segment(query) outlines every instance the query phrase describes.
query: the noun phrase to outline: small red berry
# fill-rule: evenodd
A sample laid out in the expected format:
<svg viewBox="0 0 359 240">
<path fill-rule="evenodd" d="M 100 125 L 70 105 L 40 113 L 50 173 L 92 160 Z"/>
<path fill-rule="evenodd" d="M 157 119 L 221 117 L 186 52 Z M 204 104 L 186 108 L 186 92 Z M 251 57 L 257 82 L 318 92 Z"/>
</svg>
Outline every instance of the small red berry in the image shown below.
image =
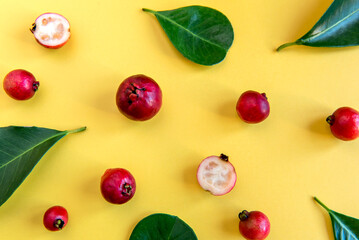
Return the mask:
<svg viewBox="0 0 359 240">
<path fill-rule="evenodd" d="M 51 231 L 56 231 L 60 230 L 65 227 L 68 221 L 68 215 L 67 211 L 64 207 L 60 206 L 53 206 L 46 211 L 43 218 L 43 223 L 46 228 Z"/>
<path fill-rule="evenodd" d="M 270 112 L 270 107 L 265 93 L 261 94 L 255 91 L 250 90 L 243 93 L 239 98 L 237 102 L 236 109 L 239 116 L 242 120 L 248 123 L 257 123 L 261 122 L 267 118 Z"/>
<path fill-rule="evenodd" d="M 9 72 L 5 77 L 3 83 L 3 87 L 5 91 L 8 95 L 14 99 L 19 100 L 26 100 L 31 98 L 35 93 L 38 89 L 39 85 L 39 82 L 35 79 L 34 75 L 29 72 L 25 70 L 19 69 Z"/>
<path fill-rule="evenodd" d="M 122 168 L 114 168 L 112 169 L 107 169 L 101 179 L 101 192 L 104 198 L 109 202 L 115 204 L 121 204 L 125 203 L 131 199 L 134 195 L 136 190 L 136 183 L 134 178 L 131 173 L 127 170 Z"/>
<path fill-rule="evenodd" d="M 161 107 L 162 103 L 162 93 L 160 88 L 158 84 L 151 78 L 141 74 L 131 76 L 124 80 L 120 85 L 117 91 L 116 98 L 116 103 L 118 108 L 121 113 L 131 120 L 142 121 L 148 120 L 152 118 L 157 114 Z"/>
<path fill-rule="evenodd" d="M 337 138 L 346 141 L 352 140 L 356 139 L 359 135 L 359 112 L 349 107 L 341 107 L 336 110 L 333 114 L 329 116 L 326 120 L 330 125 L 330 128 L 333 135 Z"/>
<path fill-rule="evenodd" d="M 253 211 L 249 212 L 245 210 L 240 213 L 239 214 L 240 223 L 239 224 L 239 230 L 243 237 L 249 240 L 261 240 L 265 239 L 268 235 L 270 231 L 270 224 L 269 220 L 265 214 L 259 211 Z"/>
</svg>

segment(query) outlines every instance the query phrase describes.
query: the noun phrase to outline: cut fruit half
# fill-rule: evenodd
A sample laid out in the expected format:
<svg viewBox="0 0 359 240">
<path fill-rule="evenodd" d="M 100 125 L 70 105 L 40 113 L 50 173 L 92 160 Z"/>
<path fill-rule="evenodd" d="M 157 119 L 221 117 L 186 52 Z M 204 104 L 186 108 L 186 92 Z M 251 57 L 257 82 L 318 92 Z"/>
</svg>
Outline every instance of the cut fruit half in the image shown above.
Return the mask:
<svg viewBox="0 0 359 240">
<path fill-rule="evenodd" d="M 38 17 L 32 25 L 32 28 L 30 29 L 38 43 L 45 47 L 54 49 L 59 48 L 65 44 L 69 39 L 71 34 L 70 31 L 70 25 L 67 19 L 61 15 L 56 13 L 44 13 Z"/>
<path fill-rule="evenodd" d="M 232 164 L 228 161 L 228 157 L 222 153 L 220 156 L 211 156 L 204 159 L 200 164 L 197 171 L 197 178 L 198 182 L 203 189 L 208 191 L 217 196 L 223 195 L 231 191 L 235 185 L 237 178 L 235 169 Z"/>
</svg>

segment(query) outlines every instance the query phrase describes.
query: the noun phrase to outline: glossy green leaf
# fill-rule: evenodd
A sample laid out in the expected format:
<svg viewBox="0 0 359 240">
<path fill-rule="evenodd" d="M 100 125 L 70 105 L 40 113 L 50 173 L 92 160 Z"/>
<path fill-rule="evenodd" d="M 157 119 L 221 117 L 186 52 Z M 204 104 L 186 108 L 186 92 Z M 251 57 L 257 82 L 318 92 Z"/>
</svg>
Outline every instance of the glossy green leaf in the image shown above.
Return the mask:
<svg viewBox="0 0 359 240">
<path fill-rule="evenodd" d="M 334 211 L 330 209 L 326 206 L 319 200 L 315 197 L 314 196 L 315 201 L 317 201 L 329 214 L 331 219 L 335 240 L 358 240 L 359 238 L 359 219 L 354 218 Z"/>
<path fill-rule="evenodd" d="M 69 131 L 59 131 L 51 129 L 34 127 L 28 127 L 10 126 L 0 128 L 0 207 L 7 200 L 24 180 L 42 157 L 55 143 L 67 134 L 83 131 L 86 129 L 85 127 Z"/>
<path fill-rule="evenodd" d="M 277 51 L 292 45 L 304 45 L 316 47 L 342 47 L 359 45 L 359 0 L 335 0 L 320 19 L 308 33 L 294 42 L 284 44 L 277 49 Z"/>
<path fill-rule="evenodd" d="M 191 227 L 186 224 L 186 223 L 176 216 L 161 213 L 157 213 L 148 216 L 141 220 L 135 227 L 130 237 L 130 240 L 198 240 L 194 232 Z"/>
<path fill-rule="evenodd" d="M 160 24 L 175 47 L 183 56 L 196 63 L 204 65 L 213 65 L 222 61 L 226 55 L 233 42 L 234 34 L 232 26 L 227 17 L 217 10 L 211 8 L 200 6 L 189 6 L 187 7 L 179 8 L 174 10 L 164 11 L 156 11 L 148 9 L 143 9 L 143 11 L 149 12 L 155 15 Z"/>
</svg>

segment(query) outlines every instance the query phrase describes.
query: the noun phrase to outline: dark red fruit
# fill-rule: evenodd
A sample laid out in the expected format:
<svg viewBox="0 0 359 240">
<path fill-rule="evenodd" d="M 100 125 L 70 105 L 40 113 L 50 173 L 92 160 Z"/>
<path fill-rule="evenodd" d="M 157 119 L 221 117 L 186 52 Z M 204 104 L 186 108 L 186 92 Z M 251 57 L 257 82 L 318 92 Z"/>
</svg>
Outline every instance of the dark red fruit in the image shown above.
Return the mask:
<svg viewBox="0 0 359 240">
<path fill-rule="evenodd" d="M 115 204 L 121 204 L 125 203 L 131 199 L 134 195 L 136 190 L 136 183 L 134 178 L 128 170 L 121 168 L 115 168 L 111 169 L 107 169 L 101 179 L 101 192 L 104 198 L 109 202 Z"/>
<path fill-rule="evenodd" d="M 352 140 L 356 139 L 359 135 L 359 112 L 349 107 L 341 107 L 336 110 L 333 114 L 329 116 L 326 120 L 330 125 L 330 128 L 333 135 L 339 139 L 346 141 Z"/>
<path fill-rule="evenodd" d="M 140 121 L 144 121 L 150 119 L 155 116 L 160 109 L 162 104 L 162 93 L 160 88 L 156 82 L 151 78 L 144 75 L 134 75 L 124 80 L 120 85 L 117 92 L 116 99 L 116 103 L 118 108 L 124 115 L 130 119 Z"/>
<path fill-rule="evenodd" d="M 68 221 L 68 215 L 67 211 L 64 207 L 60 206 L 53 206 L 46 211 L 43 218 L 43 223 L 46 228 L 51 231 L 56 231 L 60 230 L 65 227 Z"/>
<path fill-rule="evenodd" d="M 266 93 L 261 94 L 255 91 L 245 91 L 240 97 L 237 102 L 236 109 L 239 116 L 242 120 L 248 123 L 258 123 L 266 119 L 268 116 L 270 112 L 270 108 L 269 103 L 265 94 Z"/>
<path fill-rule="evenodd" d="M 268 235 L 270 231 L 270 224 L 269 220 L 265 214 L 259 211 L 253 211 L 249 212 L 245 210 L 240 213 L 239 214 L 240 223 L 239 224 L 239 230 L 243 237 L 249 240 L 261 240 L 265 239 Z"/>
<path fill-rule="evenodd" d="M 25 70 L 19 69 L 9 72 L 5 77 L 3 83 L 3 87 L 6 93 L 11 97 L 17 100 L 26 100 L 31 98 L 35 93 L 38 89 L 39 85 L 39 83 L 31 73 Z"/>
</svg>

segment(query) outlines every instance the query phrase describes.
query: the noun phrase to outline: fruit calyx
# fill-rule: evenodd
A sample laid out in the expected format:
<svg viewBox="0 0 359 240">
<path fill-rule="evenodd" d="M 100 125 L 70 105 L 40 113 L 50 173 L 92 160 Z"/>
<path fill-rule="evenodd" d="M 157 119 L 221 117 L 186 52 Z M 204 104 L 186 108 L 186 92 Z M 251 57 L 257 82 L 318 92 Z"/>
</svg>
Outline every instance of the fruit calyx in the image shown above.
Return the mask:
<svg viewBox="0 0 359 240">
<path fill-rule="evenodd" d="M 334 123 L 335 119 L 334 115 L 331 115 L 327 117 L 326 120 L 327 123 L 332 126 Z"/>
<path fill-rule="evenodd" d="M 33 84 L 33 91 L 35 91 L 35 93 L 38 89 L 40 84 L 39 81 L 35 81 Z"/>
<path fill-rule="evenodd" d="M 54 222 L 53 226 L 58 229 L 60 229 L 60 230 L 64 227 L 65 223 L 62 219 L 56 219 Z"/>
<path fill-rule="evenodd" d="M 36 29 L 36 23 L 33 23 L 30 29 L 31 32 L 34 33 Z"/>
<path fill-rule="evenodd" d="M 221 160 L 228 162 L 228 156 L 222 153 L 219 157 Z"/>
<path fill-rule="evenodd" d="M 263 96 L 267 101 L 268 99 L 266 95 L 266 93 L 261 93 L 262 97 Z"/>
<path fill-rule="evenodd" d="M 245 221 L 249 216 L 249 212 L 246 210 L 242 210 L 244 211 L 240 212 L 238 216 L 241 221 Z"/>
<path fill-rule="evenodd" d="M 131 195 L 132 191 L 132 186 L 130 184 L 126 183 L 123 185 L 123 187 L 124 191 L 122 191 L 122 195 L 129 196 Z"/>
<path fill-rule="evenodd" d="M 130 93 L 128 96 L 128 100 L 129 104 L 131 104 L 139 98 L 139 91 L 145 91 L 147 90 L 143 87 L 144 88 L 140 88 L 133 83 L 131 83 L 129 88 L 128 89 Z"/>
</svg>

